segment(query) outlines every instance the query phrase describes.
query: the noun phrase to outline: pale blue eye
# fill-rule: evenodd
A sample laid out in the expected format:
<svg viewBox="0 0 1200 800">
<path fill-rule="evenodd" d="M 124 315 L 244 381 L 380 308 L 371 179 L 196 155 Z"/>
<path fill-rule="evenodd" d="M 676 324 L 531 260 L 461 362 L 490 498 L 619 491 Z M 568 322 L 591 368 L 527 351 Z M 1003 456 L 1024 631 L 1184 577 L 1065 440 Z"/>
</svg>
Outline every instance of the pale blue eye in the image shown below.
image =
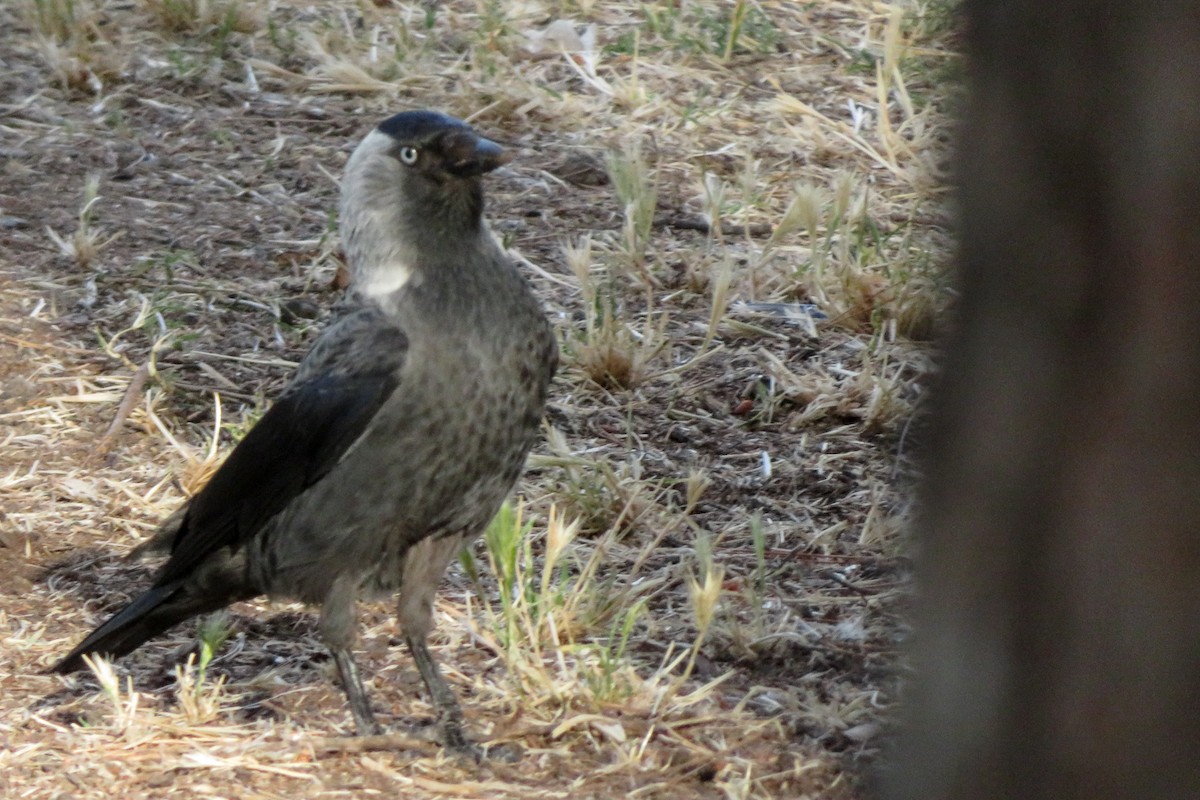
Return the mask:
<svg viewBox="0 0 1200 800">
<path fill-rule="evenodd" d="M 407 165 L 412 165 L 418 160 L 418 153 L 417 149 L 410 146 L 405 147 L 401 148 L 399 155 L 401 162 Z"/>
</svg>

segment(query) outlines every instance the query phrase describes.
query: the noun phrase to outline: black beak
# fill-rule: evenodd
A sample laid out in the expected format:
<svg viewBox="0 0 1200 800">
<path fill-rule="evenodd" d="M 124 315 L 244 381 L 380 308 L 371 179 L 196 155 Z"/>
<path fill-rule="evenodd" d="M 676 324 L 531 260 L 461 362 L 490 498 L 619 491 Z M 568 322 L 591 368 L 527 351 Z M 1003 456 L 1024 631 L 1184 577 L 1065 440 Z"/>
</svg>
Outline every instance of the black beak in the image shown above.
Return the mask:
<svg viewBox="0 0 1200 800">
<path fill-rule="evenodd" d="M 512 154 L 500 145 L 488 139 L 479 136 L 469 131 L 454 131 L 446 136 L 442 144 L 442 148 L 447 157 L 447 170 L 460 177 L 479 176 L 512 161 Z"/>
</svg>

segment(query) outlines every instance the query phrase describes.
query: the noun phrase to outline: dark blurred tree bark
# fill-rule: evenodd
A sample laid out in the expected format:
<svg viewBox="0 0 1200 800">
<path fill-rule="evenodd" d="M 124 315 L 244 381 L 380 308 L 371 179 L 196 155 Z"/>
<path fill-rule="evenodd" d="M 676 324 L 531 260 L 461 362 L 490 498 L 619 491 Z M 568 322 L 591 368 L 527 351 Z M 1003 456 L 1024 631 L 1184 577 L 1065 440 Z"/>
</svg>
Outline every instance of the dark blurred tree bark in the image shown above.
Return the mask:
<svg viewBox="0 0 1200 800">
<path fill-rule="evenodd" d="M 915 682 L 885 795 L 895 800 L 1200 798 L 1200 3 L 1025 0 L 966 0 L 970 97 L 959 141 L 962 301 L 935 407 L 918 541 L 921 561 Z"/>
</svg>

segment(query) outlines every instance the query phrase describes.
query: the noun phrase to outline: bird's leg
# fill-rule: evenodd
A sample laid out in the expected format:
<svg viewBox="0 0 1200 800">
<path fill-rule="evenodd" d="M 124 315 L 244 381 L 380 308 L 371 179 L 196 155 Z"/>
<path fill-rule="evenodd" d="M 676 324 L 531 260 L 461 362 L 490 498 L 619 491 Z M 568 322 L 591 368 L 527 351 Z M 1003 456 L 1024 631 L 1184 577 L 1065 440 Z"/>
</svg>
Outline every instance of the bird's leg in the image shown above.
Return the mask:
<svg viewBox="0 0 1200 800">
<path fill-rule="evenodd" d="M 376 735 L 382 731 L 375 718 L 356 663 L 349 649 L 355 638 L 355 606 L 357 591 L 356 582 L 347 576 L 340 576 L 334 582 L 322 605 L 319 629 L 322 637 L 335 659 L 341 680 L 359 736 Z"/>
<path fill-rule="evenodd" d="M 359 736 L 369 736 L 381 733 L 381 729 L 373 714 L 365 688 L 362 683 L 357 665 L 348 648 L 331 648 L 356 726 Z"/>
<path fill-rule="evenodd" d="M 445 681 L 438 666 L 428 648 L 424 636 L 408 634 L 405 638 L 417 668 L 430 694 L 445 746 L 452 750 L 479 758 L 479 753 L 476 747 L 468 740 L 463 731 L 463 714 L 453 691 Z"/>
<path fill-rule="evenodd" d="M 399 617 L 407 646 L 430 695 L 444 745 L 451 750 L 480 759 L 482 754 L 466 737 L 463 730 L 463 714 L 454 693 L 444 679 L 427 645 L 427 636 L 432 626 L 432 605 L 437 586 L 449 562 L 462 547 L 463 535 L 441 537 L 427 537 L 414 544 L 406 555 L 400 594 Z"/>
</svg>

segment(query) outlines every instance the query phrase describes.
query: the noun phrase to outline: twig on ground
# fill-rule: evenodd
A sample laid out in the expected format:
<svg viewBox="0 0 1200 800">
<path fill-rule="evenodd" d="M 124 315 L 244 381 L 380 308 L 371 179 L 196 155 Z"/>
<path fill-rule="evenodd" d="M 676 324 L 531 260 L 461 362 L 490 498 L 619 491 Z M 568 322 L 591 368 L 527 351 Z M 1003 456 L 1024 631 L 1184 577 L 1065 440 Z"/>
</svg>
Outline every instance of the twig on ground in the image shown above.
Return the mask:
<svg viewBox="0 0 1200 800">
<path fill-rule="evenodd" d="M 146 361 L 136 370 L 129 383 L 113 420 L 98 444 L 95 452 L 99 456 L 105 456 L 111 448 L 119 431 L 129 416 L 142 394 L 145 384 L 151 373 L 150 362 Z"/>
</svg>

